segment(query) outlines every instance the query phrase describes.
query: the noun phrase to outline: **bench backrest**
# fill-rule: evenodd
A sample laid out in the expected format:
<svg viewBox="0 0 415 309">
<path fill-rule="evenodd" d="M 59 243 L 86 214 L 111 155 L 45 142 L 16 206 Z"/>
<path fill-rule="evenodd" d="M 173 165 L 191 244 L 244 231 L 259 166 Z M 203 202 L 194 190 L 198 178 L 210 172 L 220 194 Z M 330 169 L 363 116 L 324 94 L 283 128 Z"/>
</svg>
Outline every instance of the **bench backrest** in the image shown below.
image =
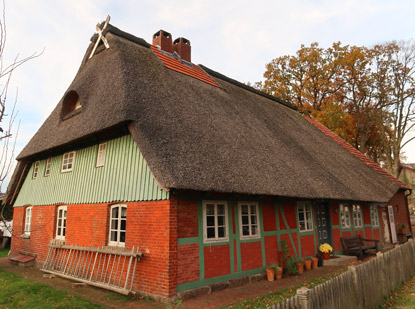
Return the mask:
<svg viewBox="0 0 415 309">
<path fill-rule="evenodd" d="M 349 237 L 341 238 L 344 249 L 347 249 L 352 247 L 356 247 L 360 245 L 363 245 L 363 241 L 360 235 L 357 235 Z"/>
</svg>

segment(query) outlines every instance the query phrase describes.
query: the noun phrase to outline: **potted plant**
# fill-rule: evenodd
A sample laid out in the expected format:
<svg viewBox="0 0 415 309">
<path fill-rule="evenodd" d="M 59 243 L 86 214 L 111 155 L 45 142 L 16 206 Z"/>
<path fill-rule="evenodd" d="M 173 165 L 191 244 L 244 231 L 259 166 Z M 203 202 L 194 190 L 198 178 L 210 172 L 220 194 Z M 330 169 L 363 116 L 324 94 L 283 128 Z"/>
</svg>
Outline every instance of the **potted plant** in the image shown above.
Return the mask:
<svg viewBox="0 0 415 309">
<path fill-rule="evenodd" d="M 322 253 L 323 258 L 324 260 L 328 260 L 330 259 L 330 255 L 333 250 L 333 249 L 329 244 L 325 243 L 321 245 L 320 245 L 319 249 Z"/>
<path fill-rule="evenodd" d="M 268 267 L 270 268 L 266 268 L 266 273 L 268 282 L 269 281 L 274 281 L 275 275 L 275 268 L 273 267 Z"/>
<path fill-rule="evenodd" d="M 317 257 L 313 257 L 311 258 L 312 262 L 312 265 L 313 269 L 318 268 L 318 259 Z"/>
<path fill-rule="evenodd" d="M 277 266 L 275 267 L 276 279 L 279 280 L 282 278 L 283 272 L 283 268 L 279 266 Z"/>
<path fill-rule="evenodd" d="M 299 272 L 296 265 L 296 261 L 295 261 L 294 257 L 290 257 L 286 262 L 286 271 L 288 275 L 295 275 L 299 274 Z"/>
<path fill-rule="evenodd" d="M 289 251 L 288 247 L 287 242 L 286 240 L 282 240 L 279 242 L 280 244 L 281 251 L 278 252 L 279 264 L 284 270 L 286 267 L 286 263 L 288 260 L 290 256 L 288 251 Z"/>
<path fill-rule="evenodd" d="M 295 263 L 296 266 L 299 274 L 303 274 L 304 270 L 304 261 L 300 258 L 299 257 Z"/>
<path fill-rule="evenodd" d="M 305 270 L 310 271 L 312 268 L 312 260 L 309 258 L 308 258 L 304 260 L 304 264 Z"/>
<path fill-rule="evenodd" d="M 406 228 L 406 227 L 403 223 L 400 229 L 401 234 L 406 234 L 407 233 Z"/>
</svg>

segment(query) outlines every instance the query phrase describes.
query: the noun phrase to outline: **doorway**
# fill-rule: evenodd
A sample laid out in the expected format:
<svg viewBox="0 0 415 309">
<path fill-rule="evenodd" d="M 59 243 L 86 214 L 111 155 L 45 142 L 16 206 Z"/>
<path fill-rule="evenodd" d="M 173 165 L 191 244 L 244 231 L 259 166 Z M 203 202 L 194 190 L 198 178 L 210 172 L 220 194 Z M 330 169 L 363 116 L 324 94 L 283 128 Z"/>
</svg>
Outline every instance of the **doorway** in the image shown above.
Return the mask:
<svg viewBox="0 0 415 309">
<path fill-rule="evenodd" d="M 329 204 L 326 202 L 319 202 L 321 203 L 316 203 L 316 221 L 317 225 L 318 241 L 319 246 L 322 244 L 327 243 L 331 245 L 332 245 L 330 213 Z"/>
</svg>

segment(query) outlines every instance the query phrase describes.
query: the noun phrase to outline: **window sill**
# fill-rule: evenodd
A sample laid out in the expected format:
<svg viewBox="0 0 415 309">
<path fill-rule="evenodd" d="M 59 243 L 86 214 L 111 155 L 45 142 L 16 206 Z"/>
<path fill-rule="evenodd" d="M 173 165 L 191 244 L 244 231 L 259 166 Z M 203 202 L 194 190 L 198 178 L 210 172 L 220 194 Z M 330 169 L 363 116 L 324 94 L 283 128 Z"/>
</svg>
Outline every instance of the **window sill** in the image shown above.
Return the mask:
<svg viewBox="0 0 415 309">
<path fill-rule="evenodd" d="M 56 238 L 53 240 L 54 244 L 61 245 L 65 245 L 65 240 L 63 239 L 58 239 Z"/>
<path fill-rule="evenodd" d="M 20 238 L 25 239 L 30 239 L 30 234 L 24 234 L 20 235 Z"/>
<path fill-rule="evenodd" d="M 125 249 L 125 245 L 118 245 L 112 244 L 108 244 L 108 245 L 104 247 L 107 249 L 108 249 L 116 251 L 124 251 Z"/>
</svg>

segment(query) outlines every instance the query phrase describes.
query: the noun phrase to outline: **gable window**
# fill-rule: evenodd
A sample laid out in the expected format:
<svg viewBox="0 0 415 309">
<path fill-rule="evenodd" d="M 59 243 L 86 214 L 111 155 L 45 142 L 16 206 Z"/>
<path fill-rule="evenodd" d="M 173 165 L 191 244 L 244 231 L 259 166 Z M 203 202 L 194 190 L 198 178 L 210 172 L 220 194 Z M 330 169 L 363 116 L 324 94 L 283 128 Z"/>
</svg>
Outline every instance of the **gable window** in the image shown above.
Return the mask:
<svg viewBox="0 0 415 309">
<path fill-rule="evenodd" d="M 241 239 L 250 238 L 256 238 L 260 237 L 259 227 L 258 212 L 258 203 L 238 202 L 239 208 L 239 217 L 240 231 Z"/>
<path fill-rule="evenodd" d="M 63 156 L 61 172 L 68 172 L 73 170 L 74 163 L 75 157 L 75 151 L 71 152 L 69 152 L 64 154 Z"/>
<path fill-rule="evenodd" d="M 354 227 L 357 228 L 363 227 L 363 218 L 362 214 L 361 207 L 360 205 L 353 205 L 353 219 Z"/>
<path fill-rule="evenodd" d="M 37 179 L 39 167 L 40 161 L 36 161 L 34 164 L 33 175 L 34 180 L 36 177 Z"/>
<path fill-rule="evenodd" d="M 60 206 L 58 207 L 57 216 L 57 222 L 56 235 L 56 239 L 65 240 L 66 228 L 67 207 L 68 206 Z"/>
<path fill-rule="evenodd" d="M 81 111 L 82 106 L 79 94 L 75 91 L 71 90 L 65 96 L 62 103 L 61 118 L 64 120 L 76 115 L 77 114 Z"/>
<path fill-rule="evenodd" d="M 97 167 L 103 166 L 105 161 L 106 145 L 106 143 L 101 143 L 103 144 L 99 144 L 98 149 L 97 157 L 96 166 Z"/>
<path fill-rule="evenodd" d="M 351 227 L 350 210 L 349 206 L 346 204 L 340 204 L 340 217 L 341 227 L 344 228 L 349 228 Z"/>
<path fill-rule="evenodd" d="M 30 235 L 31 231 L 31 227 L 32 213 L 32 207 L 27 207 L 25 211 L 25 221 L 24 234 Z"/>
<path fill-rule="evenodd" d="M 203 201 L 203 218 L 204 240 L 206 242 L 211 242 L 224 241 L 228 240 L 227 211 L 226 202 L 220 201 Z"/>
<path fill-rule="evenodd" d="M 45 171 L 44 176 L 49 176 L 50 174 L 51 162 L 51 158 L 48 158 L 46 161 Z"/>
<path fill-rule="evenodd" d="M 378 207 L 373 205 L 371 207 L 370 205 L 371 222 L 373 227 L 378 227 L 379 225 L 379 216 Z"/>
<path fill-rule="evenodd" d="M 119 204 L 111 206 L 110 213 L 109 245 L 125 247 L 126 228 L 126 224 L 127 206 L 123 204 Z"/>
<path fill-rule="evenodd" d="M 313 229 L 312 208 L 311 203 L 308 201 L 297 202 L 298 221 L 300 232 L 312 231 Z"/>
</svg>

